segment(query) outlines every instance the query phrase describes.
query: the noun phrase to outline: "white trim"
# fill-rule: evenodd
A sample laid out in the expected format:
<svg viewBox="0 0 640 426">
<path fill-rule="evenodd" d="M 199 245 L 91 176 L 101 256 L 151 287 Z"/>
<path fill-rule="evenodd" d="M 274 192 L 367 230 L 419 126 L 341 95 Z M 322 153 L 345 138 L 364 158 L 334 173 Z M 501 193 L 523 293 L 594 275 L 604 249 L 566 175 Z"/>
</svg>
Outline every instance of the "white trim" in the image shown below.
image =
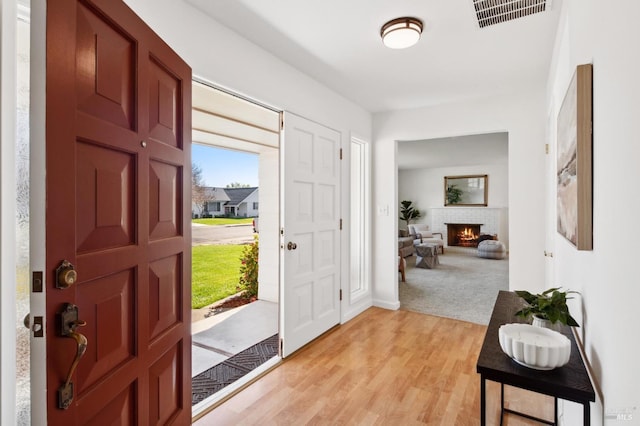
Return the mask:
<svg viewBox="0 0 640 426">
<path fill-rule="evenodd" d="M 196 420 L 215 408 L 219 404 L 230 398 L 274 368 L 278 366 L 282 361 L 281 357 L 277 356 L 267 361 L 251 371 L 251 372 L 207 398 L 192 407 L 192 419 Z"/>
<path fill-rule="evenodd" d="M 348 144 L 348 149 L 344 149 L 343 174 L 347 183 L 343 185 L 346 198 L 343 215 L 345 226 L 343 230 L 344 247 L 343 252 L 349 253 L 347 264 L 343 271 L 343 291 L 346 295 L 342 302 L 342 323 L 349 321 L 372 305 L 371 264 L 371 222 L 371 143 L 351 133 Z M 361 164 L 360 170 L 362 183 L 359 188 L 354 190 L 358 192 L 354 195 L 352 185 L 352 163 L 354 159 L 352 150 L 354 143 L 359 145 L 362 149 L 360 158 Z M 362 196 L 361 204 L 358 208 L 358 213 L 362 219 L 362 240 L 354 242 L 351 233 L 352 227 L 359 225 L 351 221 L 351 215 L 354 208 L 352 201 L 354 196 Z M 359 289 L 352 291 L 352 276 L 351 271 L 353 259 L 351 254 L 352 244 L 359 244 L 361 257 Z"/>
<path fill-rule="evenodd" d="M 351 303 L 349 310 L 343 311 L 342 319 L 341 320 L 341 324 L 344 324 L 353 319 L 368 309 L 373 306 L 371 300 L 368 298 L 363 300 L 356 303 Z"/>
<path fill-rule="evenodd" d="M 400 303 L 399 301 L 391 302 L 377 299 L 373 299 L 373 306 L 378 307 L 385 309 L 392 310 L 398 310 L 400 307 Z"/>
<path fill-rule="evenodd" d="M 30 108 L 30 266 L 32 271 L 45 271 L 45 249 L 46 235 L 45 231 L 46 189 L 46 157 L 45 153 L 46 113 L 46 1 L 33 1 L 31 11 L 31 58 L 30 91 L 31 97 Z M 31 338 L 31 420 L 33 425 L 47 425 L 46 377 L 46 338 Z M 43 315 L 45 321 L 44 326 L 45 332 L 47 326 L 45 313 L 46 303 L 47 274 L 43 274 L 43 293 L 31 293 L 31 315 Z"/>
<path fill-rule="evenodd" d="M 17 96 L 16 92 L 17 18 L 17 6 L 15 0 L 0 1 L 0 90 L 2 94 L 0 108 L 0 231 L 1 238 L 0 249 L 0 318 L 0 396 L 0 424 L 16 424 L 16 401 L 15 397 L 16 377 L 16 287 L 16 268 L 15 247 L 16 243 L 15 222 L 16 201 L 15 176 L 15 152 Z"/>
</svg>

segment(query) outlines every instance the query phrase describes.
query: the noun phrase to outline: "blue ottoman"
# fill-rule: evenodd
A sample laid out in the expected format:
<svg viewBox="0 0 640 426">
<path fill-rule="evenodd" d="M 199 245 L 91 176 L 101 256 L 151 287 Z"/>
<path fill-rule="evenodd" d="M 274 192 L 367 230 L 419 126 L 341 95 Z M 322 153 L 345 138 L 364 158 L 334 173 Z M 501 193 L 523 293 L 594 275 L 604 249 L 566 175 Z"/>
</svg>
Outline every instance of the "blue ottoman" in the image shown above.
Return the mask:
<svg viewBox="0 0 640 426">
<path fill-rule="evenodd" d="M 496 259 L 503 259 L 506 254 L 506 249 L 503 243 L 499 241 L 495 240 L 484 240 L 479 243 L 477 249 L 477 256 L 481 258 Z"/>
</svg>

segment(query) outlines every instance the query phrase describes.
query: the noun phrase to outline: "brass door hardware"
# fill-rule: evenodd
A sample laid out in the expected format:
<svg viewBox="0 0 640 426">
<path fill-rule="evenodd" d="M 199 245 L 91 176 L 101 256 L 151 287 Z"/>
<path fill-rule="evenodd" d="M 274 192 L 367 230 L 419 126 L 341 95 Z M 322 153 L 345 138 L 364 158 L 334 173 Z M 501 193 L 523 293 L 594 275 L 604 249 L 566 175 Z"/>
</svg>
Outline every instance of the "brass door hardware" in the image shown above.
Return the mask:
<svg viewBox="0 0 640 426">
<path fill-rule="evenodd" d="M 87 344 L 87 339 L 83 334 L 76 332 L 76 328 L 85 326 L 86 322 L 78 319 L 78 310 L 77 306 L 69 303 L 65 303 L 62 311 L 58 314 L 60 322 L 60 336 L 72 338 L 77 342 L 77 351 L 74 359 L 72 363 L 65 382 L 58 390 L 58 408 L 64 409 L 68 409 L 73 400 L 74 392 L 73 382 L 70 381 L 81 359 L 86 352 Z"/>
<path fill-rule="evenodd" d="M 64 260 L 56 270 L 56 287 L 61 289 L 65 289 L 69 287 L 74 284 L 77 280 L 77 273 L 74 266 L 66 260 Z"/>
</svg>

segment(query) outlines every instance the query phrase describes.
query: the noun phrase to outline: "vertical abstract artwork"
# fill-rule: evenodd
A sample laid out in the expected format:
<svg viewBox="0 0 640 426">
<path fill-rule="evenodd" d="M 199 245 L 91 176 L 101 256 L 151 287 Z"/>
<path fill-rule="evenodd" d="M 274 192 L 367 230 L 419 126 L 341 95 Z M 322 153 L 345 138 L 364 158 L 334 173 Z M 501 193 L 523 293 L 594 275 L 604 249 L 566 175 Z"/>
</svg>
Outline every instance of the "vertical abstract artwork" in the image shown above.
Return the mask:
<svg viewBox="0 0 640 426">
<path fill-rule="evenodd" d="M 558 115 L 557 128 L 557 231 L 580 250 L 592 250 L 593 245 L 592 204 L 593 195 L 592 174 L 592 73 L 592 64 L 578 66 L 569 86 Z"/>
</svg>

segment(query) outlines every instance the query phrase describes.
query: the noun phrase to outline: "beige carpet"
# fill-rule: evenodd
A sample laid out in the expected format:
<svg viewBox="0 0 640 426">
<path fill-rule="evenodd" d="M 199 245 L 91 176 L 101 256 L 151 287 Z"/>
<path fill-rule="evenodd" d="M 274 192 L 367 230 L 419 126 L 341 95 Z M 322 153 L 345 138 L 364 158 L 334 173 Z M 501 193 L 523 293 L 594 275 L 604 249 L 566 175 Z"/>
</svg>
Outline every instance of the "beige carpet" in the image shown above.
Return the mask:
<svg viewBox="0 0 640 426">
<path fill-rule="evenodd" d="M 439 255 L 440 263 L 435 269 L 415 268 L 415 255 L 407 258 L 406 283 L 399 282 L 399 296 L 401 309 L 467 321 L 479 324 L 488 324 L 495 301 L 499 290 L 508 290 L 508 257 L 501 260 L 477 258 L 476 249 L 451 247 L 445 249 L 445 255 Z"/>
</svg>

